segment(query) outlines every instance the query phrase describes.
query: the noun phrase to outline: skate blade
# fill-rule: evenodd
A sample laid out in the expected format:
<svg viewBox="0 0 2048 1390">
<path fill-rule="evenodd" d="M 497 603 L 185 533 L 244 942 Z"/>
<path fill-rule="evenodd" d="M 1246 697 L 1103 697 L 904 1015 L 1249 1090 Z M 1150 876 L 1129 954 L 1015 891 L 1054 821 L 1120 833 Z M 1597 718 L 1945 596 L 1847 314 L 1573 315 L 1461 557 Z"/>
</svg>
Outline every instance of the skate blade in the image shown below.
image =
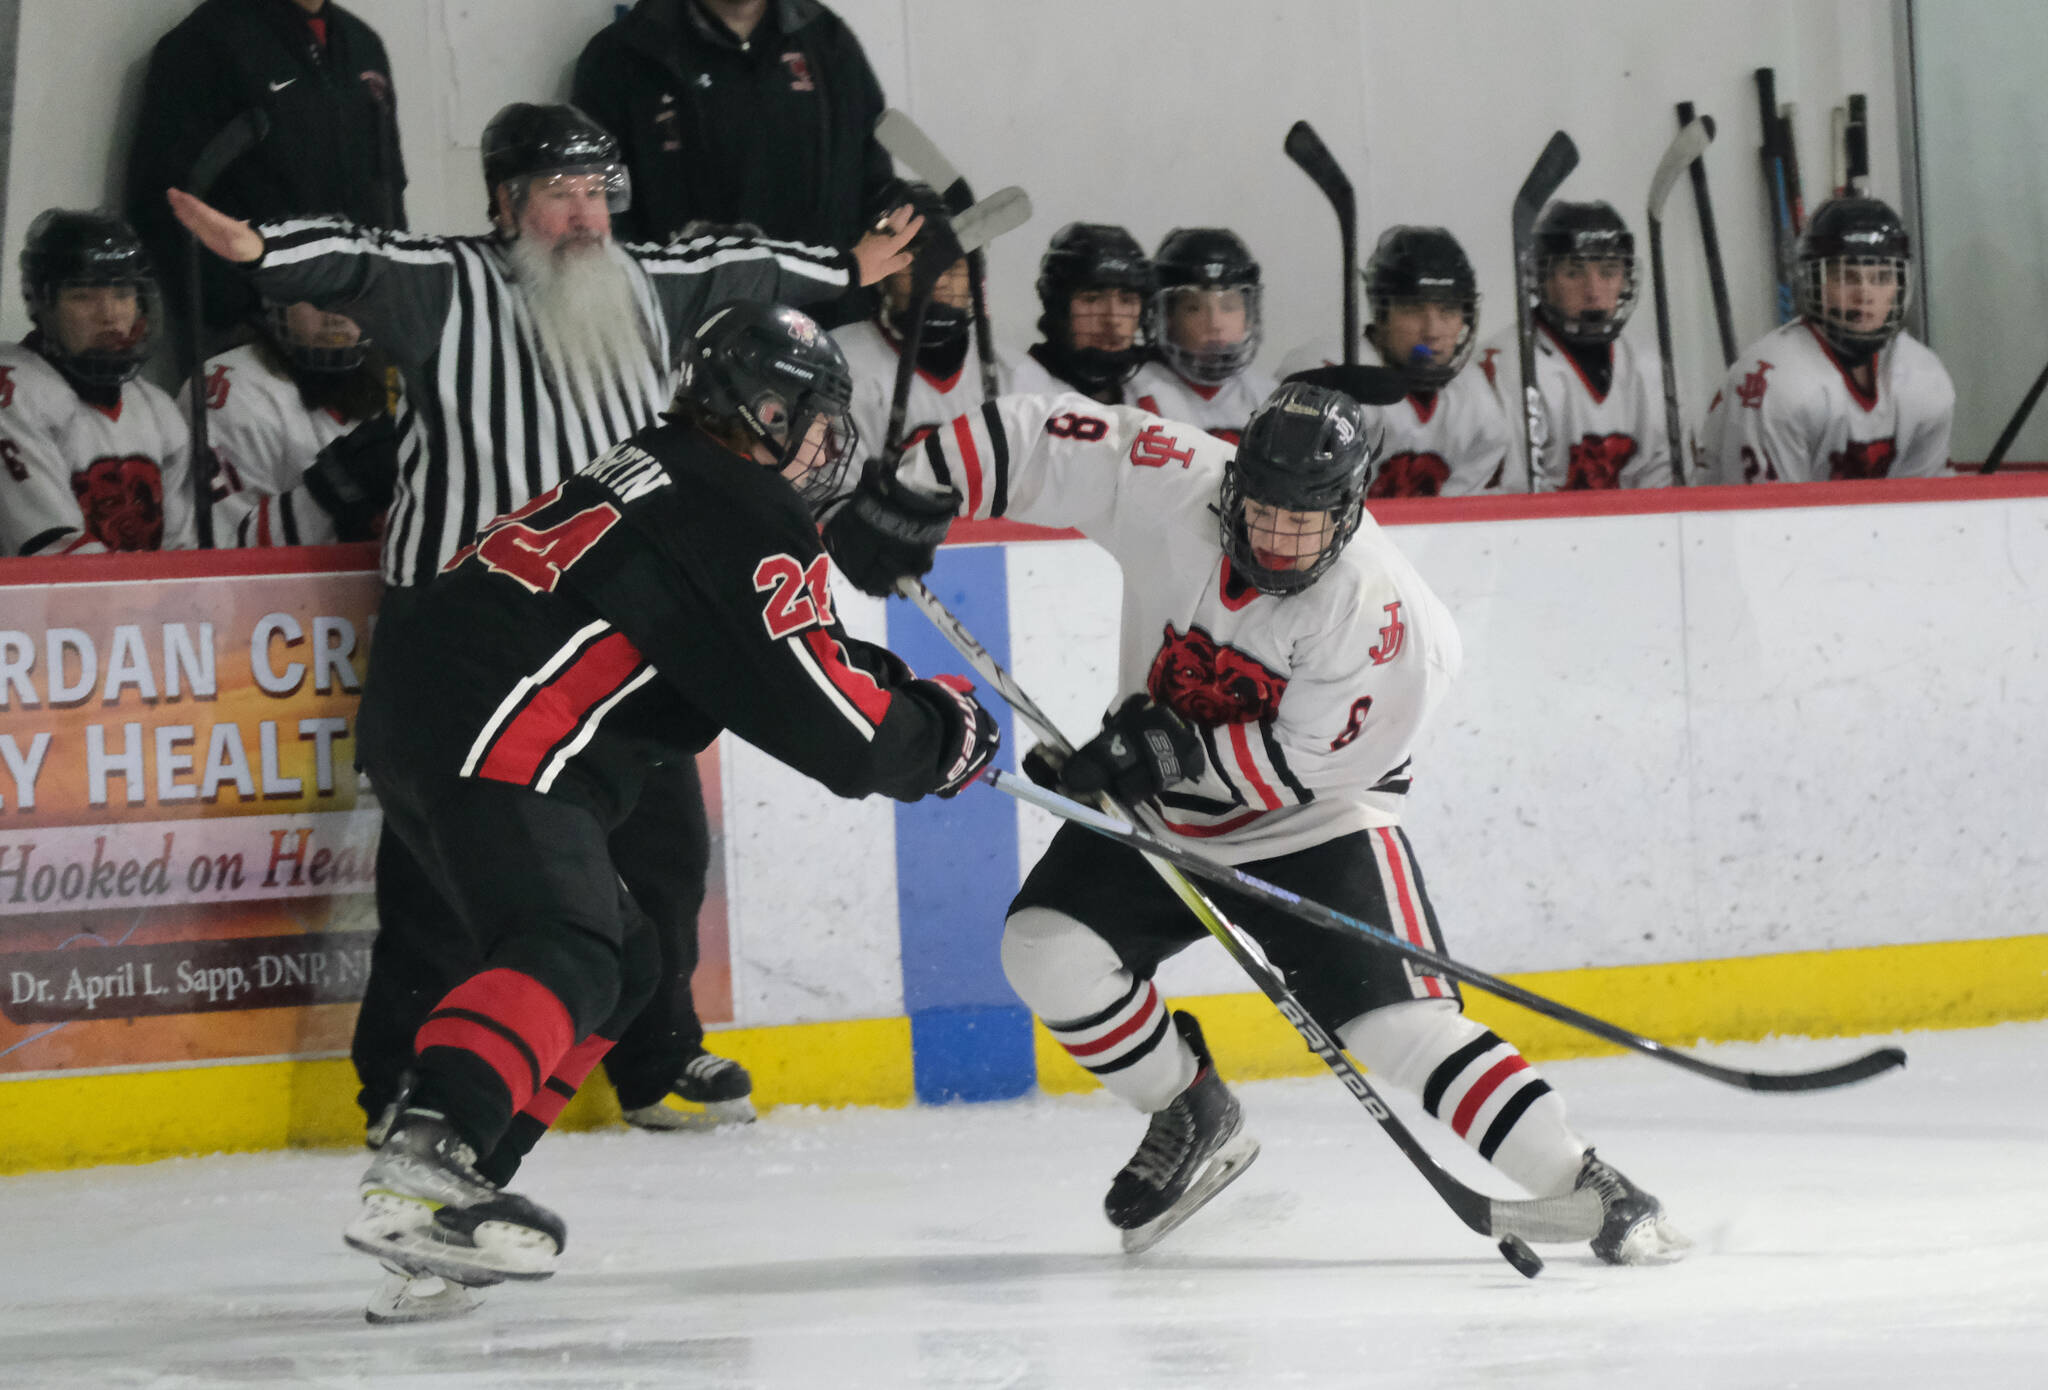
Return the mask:
<svg viewBox="0 0 2048 1390">
<path fill-rule="evenodd" d="M 368 1302 L 364 1314 L 367 1323 L 378 1326 L 397 1325 L 447 1320 L 466 1315 L 477 1307 L 482 1298 L 473 1288 L 435 1276 L 415 1276 L 399 1269 L 387 1267 L 387 1272 Z"/>
<path fill-rule="evenodd" d="M 1622 1240 L 1615 1263 L 1624 1266 L 1645 1266 L 1675 1263 L 1684 1258 L 1693 1245 L 1692 1241 L 1660 1214 L 1638 1223 Z"/>
<path fill-rule="evenodd" d="M 647 1106 L 623 1112 L 623 1118 L 633 1127 L 653 1132 L 705 1131 L 730 1126 L 753 1123 L 757 1118 L 757 1112 L 750 1098 L 742 1097 L 734 1100 L 697 1103 L 679 1101 L 659 1101 Z"/>
<path fill-rule="evenodd" d="M 1122 1248 L 1126 1254 L 1137 1254 L 1148 1250 L 1192 1216 L 1245 1171 L 1261 1150 L 1257 1139 L 1241 1130 L 1222 1145 L 1209 1159 L 1200 1175 L 1167 1211 L 1150 1222 L 1122 1231 Z"/>
</svg>

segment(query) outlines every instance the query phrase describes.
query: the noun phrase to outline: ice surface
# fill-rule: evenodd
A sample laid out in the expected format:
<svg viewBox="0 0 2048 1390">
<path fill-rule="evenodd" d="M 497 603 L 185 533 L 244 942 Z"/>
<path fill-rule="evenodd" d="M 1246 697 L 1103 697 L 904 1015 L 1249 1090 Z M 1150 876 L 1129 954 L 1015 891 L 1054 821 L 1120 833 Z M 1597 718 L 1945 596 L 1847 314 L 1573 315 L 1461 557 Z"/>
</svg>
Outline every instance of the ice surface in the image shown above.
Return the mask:
<svg viewBox="0 0 2048 1390">
<path fill-rule="evenodd" d="M 1901 1387 L 2036 1390 L 2048 1374 L 2048 1023 L 1905 1036 L 1909 1069 L 1843 1092 L 1797 1097 L 1737 1093 L 1637 1057 L 1551 1065 L 1547 1070 L 1605 1156 L 1664 1198 L 1700 1246 L 1685 1265 L 1612 1270 L 1579 1248 L 1541 1247 L 1549 1268 L 1530 1283 L 1451 1216 L 1347 1095 L 1329 1078 L 1244 1085 L 1240 1095 L 1265 1153 L 1241 1181 L 1148 1256 L 1125 1258 L 1098 1210 L 1102 1193 L 1143 1127 L 1102 1095 L 906 1111 L 775 1112 L 749 1130 L 715 1135 L 569 1134 L 545 1142 L 518 1184 L 565 1215 L 572 1233 L 560 1274 L 544 1284 L 494 1290 L 468 1320 L 439 1326 L 371 1329 L 360 1318 L 375 1266 L 340 1245 L 361 1154 L 229 1156 L 0 1180 L 0 1386 L 1000 1387 L 1015 1390 L 1253 1387 Z M 1761 1066 L 1814 1065 L 1867 1044 L 1787 1041 L 1716 1050 Z M 1511 1191 L 1427 1120 L 1425 1137 L 1462 1174 Z"/>
</svg>

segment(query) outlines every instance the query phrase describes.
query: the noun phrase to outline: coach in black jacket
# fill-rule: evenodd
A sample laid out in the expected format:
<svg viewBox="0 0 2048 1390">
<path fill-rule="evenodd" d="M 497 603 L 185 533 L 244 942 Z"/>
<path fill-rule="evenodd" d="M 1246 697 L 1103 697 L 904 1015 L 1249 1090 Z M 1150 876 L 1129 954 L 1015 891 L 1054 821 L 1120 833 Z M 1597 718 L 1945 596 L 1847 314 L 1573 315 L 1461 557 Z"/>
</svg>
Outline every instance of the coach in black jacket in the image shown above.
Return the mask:
<svg viewBox="0 0 2048 1390">
<path fill-rule="evenodd" d="M 403 229 L 405 176 L 398 143 L 394 92 L 385 47 L 374 29 L 330 0 L 206 0 L 158 42 L 151 57 L 127 176 L 128 217 L 148 246 L 167 287 L 182 300 L 183 232 L 171 216 L 163 191 L 183 186 L 201 149 L 225 124 L 252 107 L 268 112 L 271 127 L 264 141 L 227 168 L 208 196 L 214 207 L 259 224 L 295 214 L 331 213 L 367 226 Z M 201 272 L 206 326 L 216 330 L 239 323 L 256 308 L 256 296 L 246 281 L 207 256 Z"/>
<path fill-rule="evenodd" d="M 852 245 L 892 176 L 891 162 L 871 133 L 885 100 L 856 37 L 838 15 L 816 0 L 639 0 L 630 13 L 592 38 L 575 69 L 572 100 L 618 139 L 634 183 L 633 208 L 616 219 L 616 233 L 625 241 L 665 241 L 693 220 L 753 223 L 774 238 L 831 246 Z M 845 311 L 861 317 L 863 305 L 851 301 L 827 309 L 828 327 Z"/>
</svg>

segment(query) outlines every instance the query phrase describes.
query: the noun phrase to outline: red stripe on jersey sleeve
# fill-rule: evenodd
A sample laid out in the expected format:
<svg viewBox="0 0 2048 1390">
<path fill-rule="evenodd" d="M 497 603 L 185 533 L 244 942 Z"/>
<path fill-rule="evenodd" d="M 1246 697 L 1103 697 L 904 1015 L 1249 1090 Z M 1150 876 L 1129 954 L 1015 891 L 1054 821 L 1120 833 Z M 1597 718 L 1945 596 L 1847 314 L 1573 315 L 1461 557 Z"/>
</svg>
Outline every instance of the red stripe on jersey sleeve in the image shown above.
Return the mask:
<svg viewBox="0 0 2048 1390">
<path fill-rule="evenodd" d="M 953 431 L 963 466 L 963 472 L 967 487 L 969 505 L 967 515 L 971 517 L 979 514 L 985 489 L 982 464 L 972 431 L 972 415 L 962 415 L 953 420 Z"/>
<path fill-rule="evenodd" d="M 871 724 L 879 727 L 885 718 L 893 696 L 871 676 L 848 662 L 843 648 L 827 630 L 813 627 L 803 634 L 803 640 L 818 660 L 822 669 L 835 688 L 850 701 Z"/>
<path fill-rule="evenodd" d="M 546 684 L 494 740 L 476 776 L 530 787 L 550 753 L 570 737 L 594 708 L 617 691 L 644 662 L 640 651 L 622 634 L 614 632 L 601 639 Z"/>
</svg>

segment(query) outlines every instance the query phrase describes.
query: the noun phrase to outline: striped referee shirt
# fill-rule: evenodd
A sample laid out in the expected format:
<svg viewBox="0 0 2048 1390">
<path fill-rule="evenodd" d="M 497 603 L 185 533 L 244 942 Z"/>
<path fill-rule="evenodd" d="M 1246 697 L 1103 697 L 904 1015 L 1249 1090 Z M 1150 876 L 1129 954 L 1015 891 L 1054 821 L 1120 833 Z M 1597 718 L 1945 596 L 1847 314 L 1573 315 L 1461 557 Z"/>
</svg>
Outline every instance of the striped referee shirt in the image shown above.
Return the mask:
<svg viewBox="0 0 2048 1390">
<path fill-rule="evenodd" d="M 653 422 L 671 396 L 675 344 L 716 304 L 736 298 L 799 304 L 842 294 L 856 279 L 850 253 L 789 242 L 713 234 L 660 247 L 618 244 L 643 318 L 645 357 L 603 380 L 546 365 L 539 330 L 498 237 L 439 237 L 360 227 L 338 218 L 307 218 L 262 225 L 266 252 L 251 268 L 253 281 L 267 300 L 308 301 L 352 316 L 399 366 L 406 389 L 397 489 L 386 523 L 382 570 L 388 586 L 421 584 L 474 539 L 488 521 L 548 491 L 626 437 Z"/>
</svg>

